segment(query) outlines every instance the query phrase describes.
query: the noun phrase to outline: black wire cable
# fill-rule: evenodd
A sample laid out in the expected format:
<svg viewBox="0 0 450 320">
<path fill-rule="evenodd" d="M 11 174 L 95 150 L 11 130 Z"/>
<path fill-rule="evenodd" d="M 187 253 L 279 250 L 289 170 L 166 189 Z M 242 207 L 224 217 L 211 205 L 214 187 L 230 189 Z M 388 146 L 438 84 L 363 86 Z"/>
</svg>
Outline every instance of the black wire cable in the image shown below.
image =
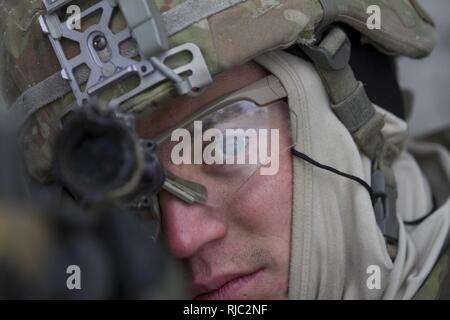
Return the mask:
<svg viewBox="0 0 450 320">
<path fill-rule="evenodd" d="M 374 199 L 374 194 L 372 189 L 370 185 L 362 179 L 352 175 L 339 171 L 339 170 L 329 166 L 321 164 L 298 150 L 292 149 L 292 154 L 297 157 L 306 161 L 314 166 L 319 168 L 336 174 L 354 181 L 358 183 L 364 187 L 368 191 L 373 203 Z M 418 219 L 411 221 L 403 221 L 404 224 L 410 226 L 418 225 L 419 224 L 431 216 L 435 212 L 436 208 L 436 201 L 433 196 L 433 209 L 428 213 L 424 216 Z"/>
<path fill-rule="evenodd" d="M 422 217 L 415 220 L 409 221 L 403 221 L 404 224 L 410 226 L 414 226 L 419 224 L 431 216 L 432 214 L 436 212 L 437 205 L 435 197 L 432 198 L 432 203 L 433 203 L 431 211 Z"/>
<path fill-rule="evenodd" d="M 366 182 L 360 178 L 340 171 L 332 167 L 325 165 L 322 164 L 316 161 L 305 154 L 293 148 L 291 151 L 293 155 L 304 160 L 309 163 L 319 168 L 336 174 L 354 181 L 358 183 L 364 187 L 368 192 L 373 202 L 374 198 L 374 194 L 372 189 L 370 185 Z"/>
</svg>

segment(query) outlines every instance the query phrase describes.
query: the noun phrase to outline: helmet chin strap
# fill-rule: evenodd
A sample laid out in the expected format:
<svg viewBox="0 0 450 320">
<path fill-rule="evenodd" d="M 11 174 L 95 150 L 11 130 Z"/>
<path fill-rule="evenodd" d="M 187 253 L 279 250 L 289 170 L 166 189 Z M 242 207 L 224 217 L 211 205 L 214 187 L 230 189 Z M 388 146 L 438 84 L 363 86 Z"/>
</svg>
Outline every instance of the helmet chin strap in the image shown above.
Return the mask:
<svg viewBox="0 0 450 320">
<path fill-rule="evenodd" d="M 351 49 L 350 42 L 345 32 L 337 27 L 333 27 L 328 32 L 324 31 L 322 39 L 316 44 L 299 44 L 304 53 L 313 61 L 321 77 L 332 103 L 332 110 L 352 135 L 358 147 L 372 162 L 372 179 L 370 187 L 360 179 L 342 173 L 335 169 L 320 164 L 294 150 L 295 155 L 317 166 L 356 181 L 364 186 L 371 195 L 377 223 L 385 238 L 388 243 L 397 243 L 399 228 L 396 213 L 397 187 L 394 174 L 392 168 L 392 164 L 400 152 L 399 148 L 386 140 L 382 133 L 385 122 L 384 117 L 376 113 L 374 106 L 369 99 L 362 83 L 357 81 L 349 64 Z"/>
</svg>

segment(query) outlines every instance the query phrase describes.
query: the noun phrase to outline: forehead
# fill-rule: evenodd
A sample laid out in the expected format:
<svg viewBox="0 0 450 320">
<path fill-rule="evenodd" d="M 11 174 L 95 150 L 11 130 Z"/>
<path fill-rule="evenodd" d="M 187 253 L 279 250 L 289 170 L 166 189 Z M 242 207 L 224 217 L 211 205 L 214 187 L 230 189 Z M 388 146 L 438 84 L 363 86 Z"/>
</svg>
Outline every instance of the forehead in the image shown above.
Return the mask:
<svg viewBox="0 0 450 320">
<path fill-rule="evenodd" d="M 213 83 L 200 95 L 196 97 L 184 96 L 169 99 L 161 103 L 151 105 L 143 112 L 137 116 L 137 133 L 143 138 L 152 138 L 167 129 L 177 124 L 197 110 L 220 97 L 249 85 L 269 74 L 265 69 L 253 62 L 250 62 L 243 65 L 239 66 L 217 75 L 214 79 Z"/>
</svg>

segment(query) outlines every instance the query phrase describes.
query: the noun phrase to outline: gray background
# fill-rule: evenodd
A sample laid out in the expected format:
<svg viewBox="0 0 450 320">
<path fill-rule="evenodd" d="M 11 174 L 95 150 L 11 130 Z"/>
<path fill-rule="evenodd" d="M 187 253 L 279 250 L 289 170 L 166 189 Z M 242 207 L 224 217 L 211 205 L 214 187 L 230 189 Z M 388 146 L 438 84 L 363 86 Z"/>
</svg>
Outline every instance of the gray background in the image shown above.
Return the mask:
<svg viewBox="0 0 450 320">
<path fill-rule="evenodd" d="M 410 130 L 414 135 L 422 134 L 442 128 L 450 125 L 450 16 L 450 0 L 421 0 L 419 1 L 430 14 L 436 22 L 439 35 L 438 44 L 432 55 L 420 61 L 404 58 L 400 58 L 398 62 L 399 70 L 399 77 L 400 85 L 404 88 L 414 91 L 414 109 L 410 123 Z"/>
</svg>

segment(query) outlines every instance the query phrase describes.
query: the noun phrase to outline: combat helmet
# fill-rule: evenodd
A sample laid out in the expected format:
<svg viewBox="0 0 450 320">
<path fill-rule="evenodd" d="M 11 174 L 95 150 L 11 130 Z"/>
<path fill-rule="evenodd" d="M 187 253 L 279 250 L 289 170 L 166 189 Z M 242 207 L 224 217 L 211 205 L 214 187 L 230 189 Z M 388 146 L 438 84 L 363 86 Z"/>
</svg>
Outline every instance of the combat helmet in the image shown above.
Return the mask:
<svg viewBox="0 0 450 320">
<path fill-rule="evenodd" d="M 435 42 L 435 31 L 433 22 L 415 0 L 402 1 L 370 0 L 186 0 L 158 1 L 142 0 L 131 1 L 119 0 L 81 1 L 59 0 L 27 0 L 19 2 L 8 0 L 2 2 L 2 37 L 0 69 L 1 97 L 11 110 L 19 111 L 24 117 L 23 139 L 30 173 L 41 181 L 51 180 L 54 140 L 66 116 L 78 107 L 96 100 L 107 101 L 106 106 L 122 114 L 140 112 L 153 101 L 161 101 L 175 94 L 200 94 L 216 74 L 257 57 L 266 52 L 298 45 L 315 64 L 327 89 L 334 111 L 350 132 L 359 148 L 374 162 L 373 183 L 370 190 L 376 212 L 385 234 L 395 234 L 396 230 L 388 230 L 386 220 L 393 216 L 396 196 L 394 176 L 390 167 L 399 151 L 397 146 L 387 143 L 382 136 L 383 118 L 377 115 L 365 92 L 363 85 L 356 80 L 349 66 L 350 45 L 344 30 L 330 27 L 339 24 L 347 25 L 361 33 L 367 41 L 386 54 L 419 58 L 427 56 L 433 49 Z M 369 7 L 378 9 L 382 20 L 379 28 L 368 28 Z M 81 19 L 81 27 L 76 31 L 77 13 Z"/>
</svg>

